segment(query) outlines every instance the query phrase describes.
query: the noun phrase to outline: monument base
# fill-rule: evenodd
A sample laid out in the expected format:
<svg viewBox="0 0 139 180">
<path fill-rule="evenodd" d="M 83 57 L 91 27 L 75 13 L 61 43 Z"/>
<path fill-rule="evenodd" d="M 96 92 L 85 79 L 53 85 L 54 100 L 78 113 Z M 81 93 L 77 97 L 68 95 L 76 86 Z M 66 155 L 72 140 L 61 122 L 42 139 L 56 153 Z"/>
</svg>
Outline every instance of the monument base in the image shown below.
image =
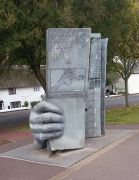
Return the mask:
<svg viewBox="0 0 139 180">
<path fill-rule="evenodd" d="M 58 166 L 63 167 L 69 167 L 94 153 L 95 153 L 105 147 L 125 136 L 133 133 L 133 130 L 123 130 L 115 129 L 111 129 L 106 131 L 106 136 L 103 136 L 99 138 L 90 138 L 86 139 L 86 145 L 84 149 L 75 150 L 67 151 L 63 151 L 60 153 L 58 153 L 54 156 L 50 156 L 49 151 L 48 153 L 47 149 L 35 150 L 33 149 L 33 145 L 31 144 L 18 148 L 11 150 L 7 152 L 3 153 L 0 154 L 0 157 L 7 158 L 11 158 L 25 161 L 34 163 L 38 163 L 42 164 Z"/>
</svg>

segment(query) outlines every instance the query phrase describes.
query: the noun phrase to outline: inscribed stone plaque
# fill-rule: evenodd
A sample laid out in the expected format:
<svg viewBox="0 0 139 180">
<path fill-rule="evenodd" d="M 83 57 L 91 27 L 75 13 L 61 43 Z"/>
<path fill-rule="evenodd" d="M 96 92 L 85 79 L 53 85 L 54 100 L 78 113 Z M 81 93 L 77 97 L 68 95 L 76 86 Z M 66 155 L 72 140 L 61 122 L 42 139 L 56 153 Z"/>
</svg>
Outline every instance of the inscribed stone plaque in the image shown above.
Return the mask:
<svg viewBox="0 0 139 180">
<path fill-rule="evenodd" d="M 89 28 L 50 28 L 47 32 L 47 85 L 48 97 L 52 97 L 53 96 L 55 97 L 60 94 L 70 94 L 85 93 L 85 90 L 87 86 L 88 74 L 89 53 L 90 47 L 90 41 L 91 29 Z"/>
</svg>

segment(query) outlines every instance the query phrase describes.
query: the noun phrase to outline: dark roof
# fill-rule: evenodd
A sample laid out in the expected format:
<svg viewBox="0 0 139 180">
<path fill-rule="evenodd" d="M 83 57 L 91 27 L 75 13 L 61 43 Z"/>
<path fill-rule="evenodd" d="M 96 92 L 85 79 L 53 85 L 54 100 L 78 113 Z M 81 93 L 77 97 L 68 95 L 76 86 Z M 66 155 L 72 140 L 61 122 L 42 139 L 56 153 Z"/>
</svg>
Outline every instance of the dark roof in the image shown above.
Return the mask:
<svg viewBox="0 0 139 180">
<path fill-rule="evenodd" d="M 139 65 L 135 68 L 134 72 L 135 74 L 139 74 Z"/>
<path fill-rule="evenodd" d="M 29 87 L 40 86 L 40 82 L 37 79 L 32 71 L 28 70 L 28 68 L 13 68 L 11 69 L 3 74 L 3 75 L 0 76 L 0 89 L 5 89 L 14 87 L 18 88 Z M 43 70 L 45 69 L 41 70 L 43 75 L 45 76 L 45 70 Z"/>
</svg>

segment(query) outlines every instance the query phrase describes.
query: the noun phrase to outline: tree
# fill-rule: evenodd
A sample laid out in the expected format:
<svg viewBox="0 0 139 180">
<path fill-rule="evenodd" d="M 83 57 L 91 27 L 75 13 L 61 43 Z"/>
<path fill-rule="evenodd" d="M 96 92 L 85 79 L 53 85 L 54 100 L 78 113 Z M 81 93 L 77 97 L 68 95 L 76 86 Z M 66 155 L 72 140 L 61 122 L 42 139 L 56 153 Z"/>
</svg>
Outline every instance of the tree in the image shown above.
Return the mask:
<svg viewBox="0 0 139 180">
<path fill-rule="evenodd" d="M 91 0 L 74 0 L 72 6 L 71 11 L 72 9 L 72 16 L 75 22 L 76 26 L 81 27 L 91 27 L 93 32 L 100 32 L 102 35 L 102 37 L 107 37 L 109 38 L 108 49 L 108 55 L 107 76 L 107 81 L 112 82 L 119 78 L 119 75 L 117 75 L 117 71 L 115 69 L 112 61 L 121 42 L 121 37 L 126 25 L 131 23 L 133 21 L 132 20 L 129 16 L 132 10 L 133 1 L 129 0 L 97 0 L 99 1 Z"/>
<path fill-rule="evenodd" d="M 113 87 L 113 84 L 117 83 L 120 77 L 119 73 L 118 73 L 113 65 L 111 65 L 107 67 L 107 71 L 106 75 L 107 73 L 106 84 L 107 86 L 112 85 Z"/>
<path fill-rule="evenodd" d="M 41 73 L 40 69 L 40 65 L 45 63 L 46 58 L 45 56 L 46 52 L 45 45 L 46 40 L 45 39 L 46 35 L 45 34 L 47 28 L 56 27 L 80 27 L 82 22 L 82 18 L 84 19 L 84 25 L 89 26 L 92 21 L 88 23 L 87 19 L 89 19 L 91 14 L 95 20 L 98 16 L 100 19 L 100 11 L 98 11 L 101 0 L 97 1 L 91 0 L 91 7 L 90 5 L 90 1 L 88 0 L 82 3 L 82 1 L 76 0 L 77 2 L 65 0 L 23 0 L 25 1 L 19 0 L 14 0 L 8 1 L 2 0 L 0 3 L 0 17 L 1 15 L 0 24 L 0 38 L 1 42 L 0 47 L 0 59 L 1 71 L 9 68 L 14 64 L 27 64 L 32 70 L 37 78 L 40 82 L 45 91 L 46 89 L 46 84 L 45 79 Z M 81 8 L 81 14 L 79 14 L 78 7 Z M 78 14 L 80 16 L 77 20 Z M 94 9 L 98 6 L 97 10 Z M 81 17 L 83 15 L 84 13 L 84 17 Z"/>
<path fill-rule="evenodd" d="M 10 39 L 10 36 L 11 28 L 15 20 L 15 18 L 13 12 L 13 7 L 11 2 L 9 2 L 8 7 L 9 5 L 9 9 L 7 9 L 7 6 L 6 8 L 7 3 L 3 1 L 0 1 L 0 18 L 1 16 L 0 21 L 0 43 L 1 41 L 0 46 L 0 74 L 2 74 L 4 70 L 8 68 L 12 63 L 12 62 L 9 58 L 9 47 L 7 45 L 8 39 Z"/>
<path fill-rule="evenodd" d="M 122 35 L 127 24 L 131 26 L 132 19 L 133 18 L 129 18 L 130 14 L 135 15 L 135 13 L 131 12 L 133 9 L 133 4 L 132 0 L 76 0 L 23 0 L 1 0 L 0 3 L 0 57 L 1 74 L 4 69 L 8 69 L 11 65 L 16 64 L 25 64 L 29 66 L 32 70 L 38 79 L 45 90 L 46 90 L 46 84 L 45 79 L 41 73 L 40 68 L 40 64 L 45 64 L 46 58 L 45 56 L 46 52 L 45 44 L 46 30 L 47 28 L 56 27 L 91 27 L 93 32 L 100 32 L 102 35 L 102 37 L 109 37 L 108 54 L 108 72 L 112 73 L 113 67 L 112 60 L 114 56 L 118 56 L 118 52 L 119 44 L 121 44 L 123 37 Z M 136 16 L 134 16 L 135 23 L 137 21 Z"/>
<path fill-rule="evenodd" d="M 123 79 L 125 83 L 125 102 L 127 107 L 129 106 L 128 97 L 128 80 L 131 74 L 132 74 L 139 63 L 139 28 L 138 21 L 139 23 L 138 13 L 138 9 L 135 3 L 134 5 L 131 12 L 133 13 L 129 15 L 131 16 L 129 17 L 131 18 L 130 23 L 126 24 L 126 27 L 128 28 L 125 28 L 121 36 L 121 40 L 117 49 L 116 54 L 116 55 L 113 60 L 114 60 L 114 66 L 117 71 L 119 74 Z"/>
<path fill-rule="evenodd" d="M 89 27 L 93 29 L 93 33 L 94 32 L 97 30 L 98 24 L 100 24 L 105 15 L 105 9 L 104 5 L 103 0 L 74 0 L 72 3 L 72 14 L 75 21 L 76 27 L 81 27 L 79 28 L 85 27 Z"/>
<path fill-rule="evenodd" d="M 44 77 L 41 73 L 40 66 L 41 64 L 45 64 L 46 58 L 46 49 L 45 44 L 46 40 L 46 29 L 50 27 L 58 27 L 59 22 L 58 19 L 58 11 L 63 5 L 62 0 L 52 0 L 54 1 L 46 0 L 23 0 L 25 1 L 19 0 L 14 0 L 8 1 L 2 0 L 4 1 L 0 1 L 0 17 L 1 15 L 0 24 L 0 38 L 1 42 L 0 47 L 0 60 L 1 70 L 8 69 L 11 65 L 16 64 L 24 64 L 28 65 L 32 70 L 44 89 L 46 91 L 46 82 Z"/>
<path fill-rule="evenodd" d="M 42 48 L 44 41 L 42 38 L 42 34 L 45 35 L 44 31 L 41 27 L 42 23 L 39 26 L 38 22 L 42 20 L 43 22 L 45 15 L 43 10 L 43 14 L 41 14 L 41 10 L 46 6 L 42 7 L 36 2 L 38 1 L 25 1 L 23 2 L 14 0 L 16 1 L 1 1 L 1 15 L 2 19 L 0 24 L 1 36 L 3 33 L 3 37 L 2 42 L 3 48 L 1 48 L 0 56 L 2 68 L 5 69 L 9 68 L 11 65 L 16 64 L 28 64 L 33 71 L 40 82 L 45 89 L 45 80 L 41 74 L 40 71 L 40 64 L 44 58 L 44 48 Z M 27 9 L 27 7 L 31 7 Z"/>
<path fill-rule="evenodd" d="M 97 32 L 101 32 L 103 38 L 104 37 L 108 37 L 109 39 L 108 48 L 108 52 L 107 71 L 107 82 L 111 82 L 116 81 L 119 77 L 115 68 L 113 65 L 113 59 L 116 54 L 118 48 L 121 41 L 121 36 L 123 31 L 125 27 L 125 24 L 129 24 L 130 21 L 129 16 L 131 12 L 132 8 L 132 1 L 130 0 L 102 0 L 105 12 L 104 10 L 104 15 L 99 23 L 95 23 L 95 27 L 92 27 L 92 29 L 96 29 L 97 27 Z M 128 18 L 127 16 L 128 14 Z"/>
</svg>

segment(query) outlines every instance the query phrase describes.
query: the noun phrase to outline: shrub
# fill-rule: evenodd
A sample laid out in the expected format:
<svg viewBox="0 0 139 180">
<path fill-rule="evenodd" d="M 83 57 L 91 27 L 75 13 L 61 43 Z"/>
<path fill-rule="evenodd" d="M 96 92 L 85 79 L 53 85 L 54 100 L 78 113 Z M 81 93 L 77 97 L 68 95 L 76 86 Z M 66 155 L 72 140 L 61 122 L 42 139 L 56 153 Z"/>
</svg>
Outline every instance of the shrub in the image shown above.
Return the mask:
<svg viewBox="0 0 139 180">
<path fill-rule="evenodd" d="M 24 103 L 24 107 L 28 107 L 29 105 L 28 101 L 25 101 Z"/>
<path fill-rule="evenodd" d="M 32 108 L 41 101 L 33 101 L 31 102 L 30 103 Z"/>
</svg>

